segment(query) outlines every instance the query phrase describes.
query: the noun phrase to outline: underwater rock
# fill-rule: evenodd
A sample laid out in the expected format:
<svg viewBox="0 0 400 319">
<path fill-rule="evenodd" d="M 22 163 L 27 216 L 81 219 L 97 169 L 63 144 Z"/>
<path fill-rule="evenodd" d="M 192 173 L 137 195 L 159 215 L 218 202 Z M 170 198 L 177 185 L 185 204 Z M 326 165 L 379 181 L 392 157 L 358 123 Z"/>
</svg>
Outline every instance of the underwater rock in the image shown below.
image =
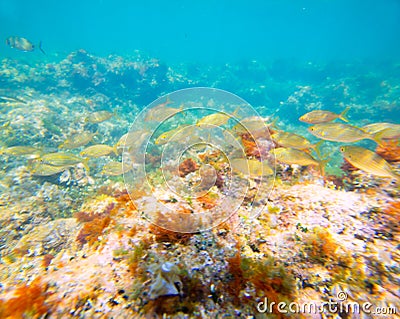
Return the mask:
<svg viewBox="0 0 400 319">
<path fill-rule="evenodd" d="M 171 296 L 180 295 L 182 292 L 182 283 L 179 277 L 179 269 L 177 265 L 170 262 L 166 262 L 160 265 L 156 264 L 151 265 L 149 270 L 155 278 L 153 282 L 150 287 L 150 291 L 149 293 L 150 299 L 156 299 L 162 296 Z"/>
<path fill-rule="evenodd" d="M 40 225 L 31 230 L 31 231 L 22 237 L 13 249 L 13 251 L 24 252 L 31 256 L 36 256 L 43 255 L 50 252 L 56 253 L 69 247 L 72 241 L 70 235 L 77 229 L 77 223 L 75 219 L 71 218 L 65 219 L 58 219 L 50 222 L 45 225 Z"/>
</svg>

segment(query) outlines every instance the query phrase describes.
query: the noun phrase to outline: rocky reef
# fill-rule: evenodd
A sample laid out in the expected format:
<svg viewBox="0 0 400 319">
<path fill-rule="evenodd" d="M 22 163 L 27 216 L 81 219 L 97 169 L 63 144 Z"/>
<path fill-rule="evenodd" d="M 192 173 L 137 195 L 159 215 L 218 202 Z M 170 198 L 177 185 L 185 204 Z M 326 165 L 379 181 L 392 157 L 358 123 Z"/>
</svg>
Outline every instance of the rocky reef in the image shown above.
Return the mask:
<svg viewBox="0 0 400 319">
<path fill-rule="evenodd" d="M 167 176 L 169 182 L 185 181 L 195 185 L 201 174 L 216 182 L 209 193 L 178 200 L 173 193 L 155 187 L 154 192 L 164 204 L 173 208 L 177 218 L 173 219 L 159 211 L 145 212 L 134 204 L 148 200 L 149 190 L 139 184 L 126 190 L 120 151 L 117 147 L 109 154 L 66 164 L 61 171 L 38 173 L 37 165 L 45 164 L 46 155 L 60 152 L 59 145 L 72 136 L 85 132 L 93 136 L 92 144 L 116 146 L 136 116 L 146 105 L 162 95 L 178 89 L 197 86 L 210 86 L 231 91 L 250 102 L 261 115 L 277 117 L 273 129 L 285 129 L 312 137 L 297 119 L 304 112 L 328 106 L 338 114 L 347 106 L 351 106 L 352 121 L 359 124 L 397 119 L 400 111 L 400 82 L 397 64 L 371 65 L 366 69 L 361 64 L 343 65 L 334 63 L 327 65 L 251 61 L 234 65 L 201 66 L 197 65 L 169 65 L 137 51 L 130 57 L 115 56 L 97 57 L 81 49 L 61 59 L 30 63 L 4 58 L 0 66 L 0 82 L 5 89 L 0 90 L 1 135 L 0 176 L 0 318 L 365 318 L 397 318 L 400 309 L 399 226 L 400 206 L 398 186 L 395 180 L 366 174 L 341 158 L 335 143 L 325 142 L 321 148 L 321 156 L 332 155 L 324 176 L 316 167 L 277 163 L 274 176 L 262 181 L 256 178 L 248 182 L 249 193 L 238 209 L 215 227 L 198 233 L 176 232 L 170 229 L 189 229 L 196 213 L 208 212 L 220 204 L 220 198 L 227 193 L 227 181 L 231 174 L 218 152 L 201 151 L 200 158 L 215 170 L 203 170 L 204 165 L 186 157 L 179 166 L 178 172 Z M 330 300 L 372 305 L 395 313 L 361 315 L 342 310 L 291 314 L 280 311 L 279 303 L 315 303 L 318 307 Z M 246 155 L 256 160 L 267 158 L 275 144 L 269 136 L 261 139 L 261 152 L 249 136 L 243 134 L 240 140 L 245 147 Z M 398 172 L 400 162 L 398 142 L 375 146 L 374 150 Z M 155 146 L 145 165 L 153 170 L 161 156 Z M 269 194 L 257 194 L 256 187 L 273 181 L 274 187 Z M 153 185 L 162 185 L 164 177 L 152 170 L 149 179 Z M 167 230 L 149 222 L 147 212 L 168 225 Z M 91 120 L 97 111 L 107 111 L 107 120 Z M 138 129 L 133 141 L 140 144 L 147 132 Z M 70 153 L 77 157 L 84 146 L 80 145 Z M 250 217 L 253 206 L 260 208 L 260 214 Z M 259 311 L 267 299 L 269 307 L 267 312 Z M 13 146 L 21 146 L 17 153 Z"/>
</svg>

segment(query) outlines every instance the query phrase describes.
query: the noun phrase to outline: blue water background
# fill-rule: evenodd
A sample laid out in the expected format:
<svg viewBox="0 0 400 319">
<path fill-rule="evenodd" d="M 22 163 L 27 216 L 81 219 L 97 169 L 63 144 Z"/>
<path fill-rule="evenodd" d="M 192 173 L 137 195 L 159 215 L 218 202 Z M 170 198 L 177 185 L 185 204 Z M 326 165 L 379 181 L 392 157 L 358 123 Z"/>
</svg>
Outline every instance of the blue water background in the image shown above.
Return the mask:
<svg viewBox="0 0 400 319">
<path fill-rule="evenodd" d="M 360 59 L 379 60 L 391 60 L 400 58 L 400 0 L 316 0 L 214 1 L 210 0 L 196 1 L 167 1 L 75 0 L 65 1 L 43 0 L 0 0 L 0 57 L 27 57 L 5 46 L 5 38 L 11 35 L 23 36 L 36 43 L 42 40 L 44 50 L 53 55 L 57 54 L 62 58 L 71 51 L 84 49 L 96 55 L 106 55 L 113 53 L 123 55 L 139 49 L 168 63 L 188 62 L 209 64 L 253 60 L 293 59 L 301 61 L 323 62 L 338 59 L 351 61 Z M 36 58 L 40 55 L 39 51 L 29 58 Z"/>
</svg>

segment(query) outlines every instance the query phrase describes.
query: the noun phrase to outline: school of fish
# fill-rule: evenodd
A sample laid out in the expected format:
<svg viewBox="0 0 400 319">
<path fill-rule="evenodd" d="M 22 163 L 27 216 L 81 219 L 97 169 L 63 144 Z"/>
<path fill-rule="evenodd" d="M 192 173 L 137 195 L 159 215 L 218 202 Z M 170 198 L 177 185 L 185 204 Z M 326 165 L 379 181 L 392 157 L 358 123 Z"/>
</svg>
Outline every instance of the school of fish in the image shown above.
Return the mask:
<svg viewBox="0 0 400 319">
<path fill-rule="evenodd" d="M 205 151 L 207 147 L 200 144 L 213 144 L 212 136 L 196 136 L 196 128 L 223 128 L 228 141 L 239 143 L 244 149 L 251 142 L 257 145 L 263 140 L 272 141 L 274 147 L 268 151 L 268 156 L 260 157 L 249 155 L 234 157 L 238 150 L 232 150 L 233 158 L 225 158 L 231 167 L 232 172 L 252 178 L 274 175 L 275 161 L 288 165 L 311 166 L 319 168 L 322 174 L 329 159 L 321 157 L 320 148 L 323 141 L 346 143 L 352 143 L 367 139 L 382 145 L 388 142 L 399 142 L 400 134 L 400 124 L 388 123 L 373 123 L 360 127 L 349 124 L 346 116 L 350 108 L 346 108 L 342 113 L 338 114 L 329 111 L 315 110 L 301 116 L 299 120 L 310 125 L 307 131 L 321 140 L 313 143 L 300 134 L 281 130 L 269 119 L 258 117 L 240 117 L 240 106 L 232 113 L 222 111 L 205 116 L 192 123 L 176 124 L 154 137 L 153 144 L 159 148 L 169 143 L 197 143 L 196 151 Z M 80 164 L 89 172 L 91 159 L 112 156 L 119 158 L 123 152 L 127 153 L 131 161 L 135 161 L 144 144 L 151 136 L 151 132 L 145 127 L 125 133 L 114 145 L 97 143 L 99 133 L 84 130 L 67 137 L 59 146 L 60 151 L 46 152 L 46 147 L 16 145 L 1 149 L 0 154 L 8 156 L 25 156 L 29 161 L 29 167 L 33 176 L 49 176 L 61 173 L 70 168 Z M 369 174 L 390 178 L 400 181 L 400 176 L 390 164 L 373 151 L 355 145 L 341 145 L 338 149 L 344 158 L 355 167 Z M 164 102 L 152 108 L 145 113 L 144 123 L 169 119 L 183 110 L 183 104 L 173 108 L 174 102 L 167 98 Z M 100 174 L 111 176 L 123 175 L 134 167 L 117 159 L 104 164 Z M 115 114 L 108 111 L 97 111 L 85 117 L 84 122 L 88 124 L 99 124 L 112 118 Z"/>
</svg>

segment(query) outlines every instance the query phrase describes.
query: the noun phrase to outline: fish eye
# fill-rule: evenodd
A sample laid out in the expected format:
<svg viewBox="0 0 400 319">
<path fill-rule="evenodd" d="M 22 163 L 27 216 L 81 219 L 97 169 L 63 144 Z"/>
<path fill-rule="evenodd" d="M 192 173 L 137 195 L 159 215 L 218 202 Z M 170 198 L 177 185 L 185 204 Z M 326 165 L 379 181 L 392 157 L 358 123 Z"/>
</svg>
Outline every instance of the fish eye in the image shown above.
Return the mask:
<svg viewBox="0 0 400 319">
<path fill-rule="evenodd" d="M 310 130 L 313 131 L 316 129 L 314 127 L 310 127 Z"/>
<path fill-rule="evenodd" d="M 344 152 L 344 147 L 340 147 L 340 151 L 343 152 Z"/>
</svg>

